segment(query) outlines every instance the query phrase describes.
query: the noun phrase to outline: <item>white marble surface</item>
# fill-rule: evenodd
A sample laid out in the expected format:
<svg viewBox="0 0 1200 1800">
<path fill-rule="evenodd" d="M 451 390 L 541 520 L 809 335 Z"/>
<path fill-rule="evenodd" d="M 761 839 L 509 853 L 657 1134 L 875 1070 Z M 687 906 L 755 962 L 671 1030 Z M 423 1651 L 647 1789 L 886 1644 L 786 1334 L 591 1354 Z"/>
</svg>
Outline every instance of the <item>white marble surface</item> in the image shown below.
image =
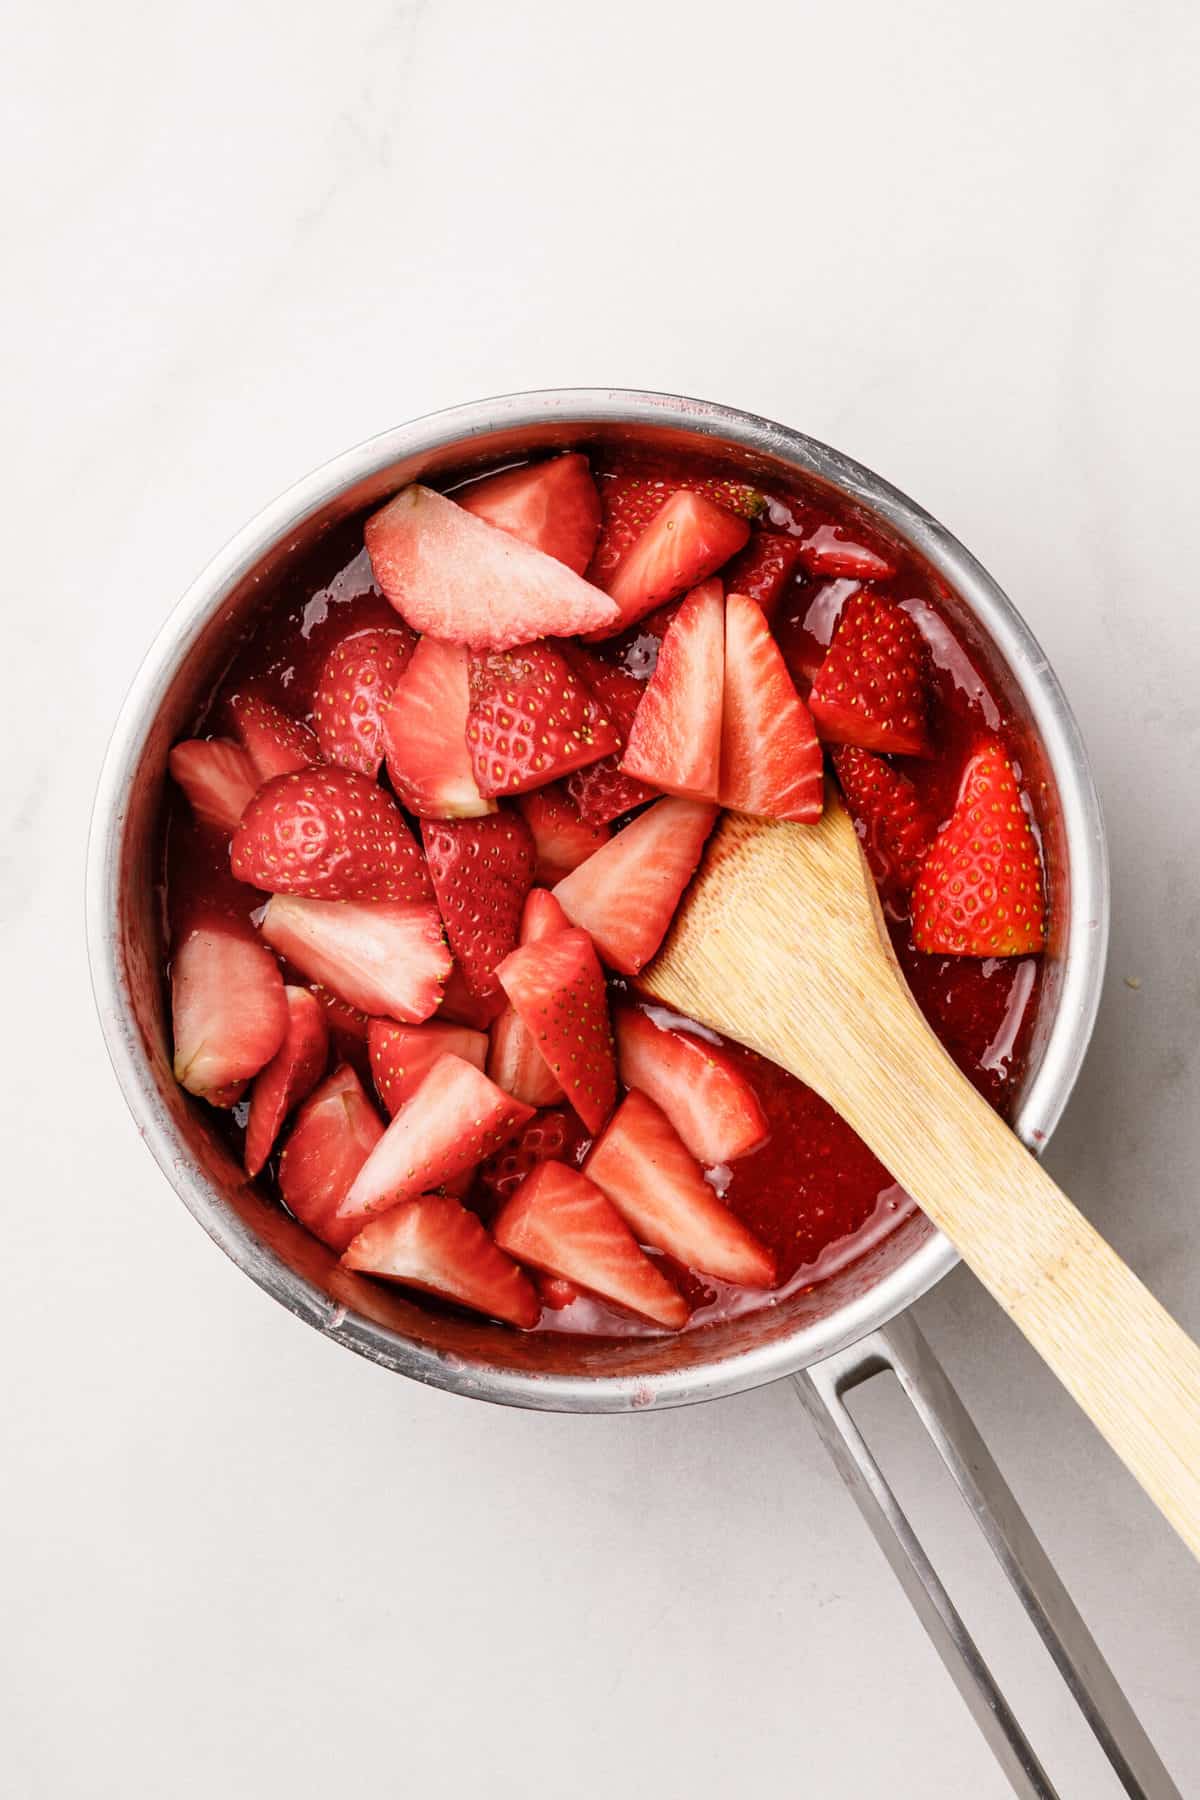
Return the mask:
<svg viewBox="0 0 1200 1800">
<path fill-rule="evenodd" d="M 1200 30 L 1189 0 L 808 5 L 640 4 L 232 0 L 86 8 L 51 0 L 10 27 L 4 60 L 6 629 L 3 790 L 5 1252 L 0 1270 L 3 1791 L 15 1800 L 249 1799 L 330 1792 L 685 1794 L 1000 1796 L 1007 1790 L 794 1402 L 783 1389 L 665 1416 L 585 1421 L 490 1410 L 407 1385 L 330 1346 L 266 1300 L 202 1238 L 144 1152 L 118 1098 L 90 1009 L 81 926 L 81 870 L 91 791 L 108 729 L 137 659 L 177 594 L 223 539 L 267 498 L 331 452 L 399 419 L 485 392 L 608 381 L 721 397 L 799 425 L 878 467 L 954 527 L 1015 595 L 1062 675 L 1091 744 L 1111 830 L 1116 897 L 1111 973 L 1093 1053 L 1049 1163 L 1190 1329 L 1200 1330 L 1196 756 L 1200 755 L 1194 87 Z M 970 1278 L 957 1272 L 918 1311 L 1182 1785 L 1200 1793 L 1200 1571 Z M 1110 1793 L 1021 1619 L 997 1594 L 953 1502 L 892 1410 L 877 1430 L 1068 1796 Z"/>
</svg>

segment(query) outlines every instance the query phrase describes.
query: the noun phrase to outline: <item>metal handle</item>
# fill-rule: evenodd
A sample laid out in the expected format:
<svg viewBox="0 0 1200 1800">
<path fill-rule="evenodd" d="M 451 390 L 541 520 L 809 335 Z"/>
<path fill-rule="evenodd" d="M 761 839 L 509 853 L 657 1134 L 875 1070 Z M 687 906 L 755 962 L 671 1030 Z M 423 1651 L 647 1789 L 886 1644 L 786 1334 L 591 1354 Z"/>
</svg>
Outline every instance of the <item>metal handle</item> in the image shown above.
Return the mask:
<svg viewBox="0 0 1200 1800">
<path fill-rule="evenodd" d="M 881 1372 L 894 1372 L 985 1538 L 1033 1622 L 1126 1793 L 1135 1800 L 1181 1800 L 1181 1796 L 952 1386 L 910 1316 L 906 1316 L 793 1378 L 796 1391 L 1015 1792 L 1025 1800 L 1059 1800 L 1059 1796 L 1002 1693 L 844 1402 L 847 1392 Z"/>
</svg>

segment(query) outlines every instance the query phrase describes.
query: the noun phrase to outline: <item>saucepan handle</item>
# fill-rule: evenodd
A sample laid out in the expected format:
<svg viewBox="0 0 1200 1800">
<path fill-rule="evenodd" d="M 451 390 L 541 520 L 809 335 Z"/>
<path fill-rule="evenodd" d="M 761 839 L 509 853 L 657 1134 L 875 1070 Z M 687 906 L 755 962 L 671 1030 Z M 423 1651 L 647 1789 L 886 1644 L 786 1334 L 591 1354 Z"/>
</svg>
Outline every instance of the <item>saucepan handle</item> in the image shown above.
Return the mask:
<svg viewBox="0 0 1200 1800">
<path fill-rule="evenodd" d="M 847 1392 L 881 1372 L 893 1372 L 1063 1677 L 1126 1793 L 1138 1800 L 1179 1800 L 1181 1796 L 955 1391 L 910 1316 L 906 1316 L 795 1377 L 796 1390 L 866 1520 L 1015 1792 L 1025 1800 L 1058 1800 L 1058 1789 L 1052 1784 L 845 1404 Z"/>
</svg>

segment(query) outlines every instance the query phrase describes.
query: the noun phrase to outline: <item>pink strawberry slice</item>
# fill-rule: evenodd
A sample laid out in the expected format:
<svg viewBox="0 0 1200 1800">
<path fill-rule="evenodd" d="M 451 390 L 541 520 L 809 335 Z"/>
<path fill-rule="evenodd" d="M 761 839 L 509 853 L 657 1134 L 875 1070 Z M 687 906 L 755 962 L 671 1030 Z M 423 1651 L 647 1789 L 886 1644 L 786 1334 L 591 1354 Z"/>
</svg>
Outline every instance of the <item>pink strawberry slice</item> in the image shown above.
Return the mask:
<svg viewBox="0 0 1200 1800">
<path fill-rule="evenodd" d="M 820 818 L 824 806 L 823 758 L 810 713 L 796 691 L 790 673 L 759 606 L 736 592 L 727 601 L 725 624 L 725 683 L 721 743 L 720 804 L 748 814 L 811 823 Z"/>
<path fill-rule="evenodd" d="M 421 830 L 429 868 L 452 952 L 472 995 L 485 999 L 497 991 L 496 967 L 517 944 L 521 909 L 533 881 L 534 851 L 530 830 L 519 815 L 506 811 L 479 820 L 423 821 Z"/>
<path fill-rule="evenodd" d="M 585 823 L 600 825 L 655 797 L 655 789 L 621 772 L 620 759 L 646 685 L 621 666 L 606 661 L 576 645 L 567 645 L 563 650 L 576 674 L 584 680 L 618 734 L 619 752 L 571 773 L 565 786 Z"/>
<path fill-rule="evenodd" d="M 1045 903 L 1041 859 L 1011 761 L 999 741 L 988 741 L 981 746 L 967 764 L 955 810 L 924 859 L 912 898 L 913 936 L 918 949 L 930 954 L 987 957 L 1034 954 L 1045 947 Z"/>
<path fill-rule="evenodd" d="M 747 522 L 698 495 L 683 490 L 671 498 L 631 548 L 608 583 L 608 591 L 620 611 L 618 621 L 591 632 L 590 636 L 609 636 L 704 581 L 746 545 L 751 530 Z"/>
<path fill-rule="evenodd" d="M 492 1023 L 487 1073 L 496 1084 L 522 1101 L 533 1106 L 547 1106 L 562 1097 L 561 1086 L 543 1057 L 532 1034 L 510 1005 Z M 553 894 L 535 887 L 527 896 L 521 919 L 520 944 L 529 944 L 567 929 L 570 924 Z"/>
<path fill-rule="evenodd" d="M 451 964 L 436 906 L 419 902 L 328 901 L 276 894 L 265 909 L 261 928 L 264 939 L 310 980 L 320 983 L 348 1005 L 373 1016 L 383 1016 L 409 1023 L 421 1023 L 437 1009 Z"/>
<path fill-rule="evenodd" d="M 604 1191 L 641 1243 L 665 1252 L 696 1271 L 749 1288 L 773 1287 L 776 1274 L 773 1256 L 716 1195 L 664 1112 L 642 1092 L 630 1093 L 589 1155 L 584 1169 L 588 1178 Z"/>
<path fill-rule="evenodd" d="M 693 590 L 680 607 L 663 638 L 657 662 L 637 710 L 621 762 L 622 771 L 663 791 L 697 799 L 717 800 L 720 773 L 721 729 L 725 652 L 724 604 L 721 583 L 714 579 Z"/>
<path fill-rule="evenodd" d="M 535 848 L 535 880 L 551 885 L 575 868 L 604 843 L 611 834 L 607 825 L 587 823 L 567 791 L 558 783 L 518 797 L 517 806 L 531 831 Z"/>
<path fill-rule="evenodd" d="M 432 489 L 413 484 L 366 521 L 364 536 L 376 581 L 393 606 L 415 630 L 474 648 L 501 650 L 541 638 L 619 626 L 617 605 L 561 562 L 479 518 Z"/>
<path fill-rule="evenodd" d="M 470 702 L 466 730 L 476 782 L 483 795 L 515 794 L 535 789 L 616 750 L 619 736 L 586 686 L 577 679 L 558 650 L 546 643 L 533 643 L 505 652 L 474 653 L 470 665 Z"/>
<path fill-rule="evenodd" d="M 516 1132 L 479 1168 L 477 1193 L 480 1209 L 486 1218 L 514 1193 L 529 1174 L 542 1162 L 553 1160 L 574 1165 L 581 1149 L 588 1141 L 583 1127 L 575 1115 L 564 1110 L 541 1111 Z"/>
<path fill-rule="evenodd" d="M 575 927 L 517 948 L 501 965 L 497 973 L 514 1009 L 566 1097 L 590 1131 L 597 1131 L 611 1112 L 616 1096 L 615 1062 L 604 975 L 587 931 Z"/>
<path fill-rule="evenodd" d="M 537 1294 L 528 1277 L 496 1246 L 475 1214 L 464 1208 L 457 1199 L 431 1194 L 405 1202 L 367 1224 L 352 1241 L 341 1258 L 347 1268 L 411 1287 L 520 1328 L 529 1329 L 537 1323 L 541 1309 Z"/>
<path fill-rule="evenodd" d="M 675 493 L 682 489 L 697 493 L 727 511 L 750 520 L 763 513 L 766 503 L 762 492 L 743 482 L 696 474 L 684 468 L 664 470 L 658 459 L 651 469 L 641 462 L 621 459 L 619 466 L 602 471 L 600 479 L 602 530 L 588 575 L 598 585 L 605 588 L 630 549 Z"/>
<path fill-rule="evenodd" d="M 746 547 L 729 565 L 724 577 L 728 592 L 744 595 L 759 605 L 768 621 L 773 617 L 800 563 L 802 546 L 796 538 L 777 532 L 757 531 Z"/>
<path fill-rule="evenodd" d="M 339 1211 L 339 1219 L 363 1225 L 370 1216 L 433 1189 L 472 1168 L 498 1148 L 513 1131 L 531 1117 L 533 1111 L 496 1087 L 475 1065 L 453 1054 L 444 1054 L 431 1067 L 392 1123 L 351 1187 Z"/>
<path fill-rule="evenodd" d="M 541 463 L 507 470 L 455 493 L 453 498 L 466 510 L 559 561 L 583 576 L 591 559 L 601 522 L 600 498 L 585 455 L 573 451 Z"/>
<path fill-rule="evenodd" d="M 288 1011 L 287 1029 L 280 1049 L 254 1080 L 245 1137 L 244 1162 L 247 1175 L 254 1178 L 265 1164 L 286 1116 L 313 1088 L 325 1072 L 329 1049 L 329 1031 L 323 1006 L 307 989 L 289 986 L 284 988 Z"/>
<path fill-rule="evenodd" d="M 224 915 L 198 913 L 173 952 L 170 965 L 175 1077 L 189 1092 L 218 1104 L 233 1104 L 242 1085 L 261 1070 L 279 1050 L 288 1027 L 288 1007 L 280 972 L 274 958 L 244 922 Z"/>
<path fill-rule="evenodd" d="M 826 522 L 815 527 L 803 540 L 800 546 L 800 561 L 811 574 L 828 577 L 856 579 L 863 581 L 887 581 L 895 576 L 896 570 L 889 561 L 866 545 L 854 540 L 845 527 Z"/>
<path fill-rule="evenodd" d="M 236 878 L 269 891 L 325 900 L 357 899 L 403 901 L 431 901 L 434 895 L 423 855 L 396 804 L 369 776 L 342 768 L 320 767 L 279 776 L 265 783 L 246 810 L 231 845 L 231 867 Z"/>
<path fill-rule="evenodd" d="M 169 753 L 168 764 L 170 774 L 183 790 L 198 822 L 226 834 L 235 831 L 259 784 L 251 759 L 241 746 L 227 739 L 190 740 L 176 744 Z"/>
<path fill-rule="evenodd" d="M 397 682 L 382 722 L 389 778 L 403 806 L 420 817 L 476 817 L 495 811 L 495 802 L 481 795 L 475 780 L 473 755 L 465 740 L 469 707 L 469 653 L 464 647 L 427 637 L 420 639 L 406 669 Z"/>
<path fill-rule="evenodd" d="M 674 798 L 661 800 L 648 808 L 555 887 L 554 892 L 568 917 L 591 935 L 601 956 L 611 967 L 635 976 L 659 949 L 682 894 L 695 869 L 716 818 L 716 807 L 699 801 Z"/>
<path fill-rule="evenodd" d="M 728 1052 L 697 1027 L 693 1033 L 662 1008 L 627 1005 L 619 1008 L 614 1019 L 620 1078 L 625 1087 L 642 1091 L 662 1109 L 692 1156 L 708 1167 L 731 1163 L 759 1148 L 769 1135 L 768 1121 L 753 1088 Z"/>
<path fill-rule="evenodd" d="M 873 876 L 884 900 L 901 912 L 936 833 L 936 823 L 909 777 L 872 752 L 844 745 L 833 751 L 832 762 Z"/>
<path fill-rule="evenodd" d="M 460 966 L 455 962 L 446 981 L 444 995 L 439 1014 L 440 1018 L 484 1032 L 506 1009 L 507 1003 L 502 990 L 497 983 L 494 994 L 481 998 L 472 994 L 467 985 Z"/>
<path fill-rule="evenodd" d="M 435 1020 L 413 1026 L 398 1025 L 389 1020 L 377 1018 L 368 1023 L 368 1042 L 371 1070 L 377 1093 L 390 1117 L 394 1117 L 420 1084 L 433 1063 L 446 1053 L 455 1055 L 483 1070 L 489 1043 L 486 1034 L 480 1031 Z"/>
<path fill-rule="evenodd" d="M 321 670 L 314 695 L 313 710 L 317 736 L 324 754 L 333 762 L 375 778 L 384 759 L 385 747 L 382 720 L 390 705 L 395 688 L 413 654 L 416 638 L 402 626 L 392 630 L 369 630 L 343 638 L 331 650 Z"/>
<path fill-rule="evenodd" d="M 309 727 L 278 708 L 261 696 L 251 691 L 234 696 L 231 705 L 238 733 L 254 767 L 258 785 L 278 775 L 290 773 L 320 762 L 322 758 L 321 747 Z"/>
<path fill-rule="evenodd" d="M 844 607 L 833 640 L 813 684 L 808 704 L 820 735 L 826 742 L 853 744 L 869 750 L 919 756 L 932 755 L 928 718 L 929 652 L 916 623 L 895 603 L 864 591 L 851 598 Z"/>
<path fill-rule="evenodd" d="M 585 1289 L 611 1304 L 675 1331 L 683 1326 L 690 1312 L 684 1299 L 641 1248 L 621 1216 L 603 1191 L 585 1176 L 556 1162 L 542 1162 L 505 1204 L 492 1225 L 495 1242 L 520 1262 Z"/>
<path fill-rule="evenodd" d="M 355 1235 L 355 1225 L 338 1221 L 337 1212 L 354 1180 L 385 1131 L 353 1068 L 343 1063 L 310 1096 L 298 1114 L 280 1158 L 278 1179 L 281 1194 L 290 1211 L 316 1236 L 336 1251 L 343 1251 Z"/>
</svg>

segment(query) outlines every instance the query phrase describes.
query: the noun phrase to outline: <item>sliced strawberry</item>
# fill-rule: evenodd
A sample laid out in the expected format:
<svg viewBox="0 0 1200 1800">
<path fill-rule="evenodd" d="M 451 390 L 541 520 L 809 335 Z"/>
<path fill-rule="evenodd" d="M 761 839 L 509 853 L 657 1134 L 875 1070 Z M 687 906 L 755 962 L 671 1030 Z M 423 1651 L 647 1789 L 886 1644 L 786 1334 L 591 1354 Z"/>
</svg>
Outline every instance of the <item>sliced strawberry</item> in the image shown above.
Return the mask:
<svg viewBox="0 0 1200 1800">
<path fill-rule="evenodd" d="M 342 1259 L 346 1267 L 409 1286 L 523 1329 L 536 1325 L 541 1309 L 536 1291 L 527 1276 L 494 1243 L 476 1216 L 453 1198 L 429 1194 L 397 1206 L 365 1226 L 347 1247 Z"/>
<path fill-rule="evenodd" d="M 801 564 L 809 572 L 816 575 L 865 581 L 887 581 L 897 574 L 894 566 L 874 550 L 850 537 L 845 527 L 825 522 L 815 527 L 803 540 L 799 548 Z"/>
<path fill-rule="evenodd" d="M 586 824 L 603 824 L 654 797 L 654 789 L 620 771 L 620 752 L 624 751 L 630 728 L 645 690 L 645 684 L 622 667 L 605 661 L 575 644 L 563 647 L 572 668 L 587 684 L 618 734 L 619 752 L 571 773 L 566 785 Z"/>
<path fill-rule="evenodd" d="M 247 1175 L 253 1179 L 264 1167 L 286 1115 L 312 1090 L 325 1071 L 329 1047 L 329 1032 L 323 1006 L 307 989 L 289 986 L 284 989 L 288 1012 L 287 1029 L 280 1048 L 255 1079 L 246 1130 L 244 1160 Z"/>
<path fill-rule="evenodd" d="M 967 764 L 955 810 L 925 858 L 912 897 L 913 936 L 918 949 L 932 954 L 989 957 L 1032 954 L 1045 946 L 1045 907 L 1041 859 L 1012 765 L 999 741 L 984 743 Z"/>
<path fill-rule="evenodd" d="M 231 707 L 239 735 L 254 767 L 258 785 L 278 775 L 293 772 L 322 761 L 321 749 L 316 737 L 309 727 L 281 710 L 253 691 L 234 696 Z"/>
<path fill-rule="evenodd" d="M 376 1018 L 368 1023 L 368 1041 L 371 1069 L 377 1093 L 390 1117 L 394 1117 L 419 1085 L 430 1068 L 443 1054 L 452 1054 L 472 1063 L 480 1070 L 484 1069 L 488 1048 L 488 1037 L 481 1031 L 436 1020 L 413 1026 L 398 1025 L 389 1020 Z"/>
<path fill-rule="evenodd" d="M 236 878 L 268 891 L 327 900 L 356 899 L 430 902 L 434 894 L 423 856 L 396 804 L 374 781 L 361 773 L 331 766 L 303 770 L 274 778 L 262 787 L 244 813 L 231 845 L 231 867 Z"/>
<path fill-rule="evenodd" d="M 396 687 L 382 721 L 389 779 L 405 808 L 421 817 L 476 817 L 495 811 L 495 802 L 481 795 L 475 781 L 473 759 L 465 738 L 469 704 L 469 653 L 464 647 L 422 637 Z"/>
<path fill-rule="evenodd" d="M 517 805 L 532 833 L 535 849 L 535 880 L 551 885 L 587 859 L 611 834 L 606 825 L 586 823 L 570 794 L 557 783 L 520 796 Z"/>
<path fill-rule="evenodd" d="M 689 1308 L 683 1298 L 640 1247 L 621 1216 L 601 1189 L 580 1173 L 557 1162 L 544 1162 L 529 1176 L 502 1209 L 492 1225 L 495 1241 L 518 1261 L 589 1290 L 610 1303 L 675 1331 L 687 1322 Z"/>
<path fill-rule="evenodd" d="M 677 491 L 686 490 L 696 493 L 729 512 L 748 519 L 758 517 L 767 505 L 763 493 L 748 484 L 717 477 L 705 477 L 683 473 L 658 474 L 638 463 L 628 463 L 618 468 L 604 471 L 599 482 L 603 521 L 600 537 L 589 572 L 590 579 L 604 588 L 636 541 Z"/>
<path fill-rule="evenodd" d="M 568 928 L 571 923 L 554 894 L 541 887 L 534 887 L 527 895 L 522 912 L 519 937 L 520 944 L 528 944 L 553 935 Z"/>
<path fill-rule="evenodd" d="M 729 594 L 725 623 L 725 682 L 721 745 L 720 804 L 748 814 L 810 823 L 818 820 L 823 810 L 823 756 L 809 711 L 795 689 L 790 673 L 760 608 L 741 594 Z"/>
<path fill-rule="evenodd" d="M 219 1104 L 232 1104 L 243 1085 L 270 1061 L 282 1044 L 288 1024 L 288 1008 L 278 964 L 246 924 L 227 915 L 196 915 L 173 952 L 170 965 L 175 1077 L 189 1092 Z"/>
<path fill-rule="evenodd" d="M 638 973 L 660 947 L 685 887 L 694 871 L 716 818 L 716 807 L 702 802 L 670 797 L 648 808 L 553 889 L 569 919 L 590 933 L 604 961 L 630 976 Z"/>
<path fill-rule="evenodd" d="M 436 906 L 418 902 L 327 901 L 277 894 L 270 901 L 262 918 L 262 936 L 311 980 L 321 983 L 347 1004 L 373 1016 L 383 1016 L 410 1023 L 421 1023 L 437 1009 L 451 964 Z"/>
<path fill-rule="evenodd" d="M 617 750 L 619 736 L 587 688 L 574 675 L 559 651 L 547 643 L 532 643 L 506 652 L 474 653 L 470 662 L 470 702 L 466 730 L 476 782 L 482 795 L 516 794 L 540 787 Z"/>
<path fill-rule="evenodd" d="M 511 812 L 502 812 L 480 820 L 422 821 L 422 837 L 435 890 L 450 945 L 470 992 L 483 999 L 497 992 L 496 967 L 517 944 L 521 909 L 533 881 L 534 853 L 532 836 L 522 817 Z"/>
<path fill-rule="evenodd" d="M 744 550 L 733 559 L 724 575 L 727 591 L 744 595 L 759 605 L 768 621 L 772 618 L 801 560 L 801 544 L 795 538 L 776 532 L 759 531 L 754 534 Z"/>
<path fill-rule="evenodd" d="M 681 491 L 670 499 L 632 547 L 608 582 L 608 591 L 620 611 L 618 620 L 591 632 L 591 636 L 609 636 L 635 622 L 649 612 L 702 583 L 748 542 L 748 523 L 697 494 Z"/>
<path fill-rule="evenodd" d="M 481 1167 L 478 1173 L 481 1209 L 486 1217 L 513 1194 L 525 1179 L 540 1163 L 551 1160 L 572 1164 L 576 1161 L 581 1145 L 587 1142 L 583 1127 L 573 1113 L 561 1109 L 539 1113 L 516 1132 Z"/>
<path fill-rule="evenodd" d="M 390 705 L 396 684 L 414 653 L 415 635 L 402 626 L 389 630 L 368 630 L 342 639 L 330 653 L 323 665 L 314 695 L 313 708 L 317 737 L 326 756 L 333 762 L 375 778 L 384 759 L 385 747 L 382 720 Z"/>
<path fill-rule="evenodd" d="M 591 560 L 601 522 L 600 498 L 585 455 L 573 451 L 541 463 L 511 469 L 474 484 L 452 496 L 463 508 L 558 560 L 582 576 Z"/>
<path fill-rule="evenodd" d="M 642 1091 L 663 1110 L 691 1154 L 707 1167 L 728 1164 L 761 1147 L 769 1134 L 768 1120 L 752 1087 L 730 1055 L 721 1046 L 685 1028 L 673 1029 L 674 1016 L 657 1007 L 626 1006 L 619 1008 L 614 1019 L 620 1076 L 625 1087 Z"/>
<path fill-rule="evenodd" d="M 567 1098 L 590 1131 L 598 1130 L 611 1111 L 616 1097 L 615 1062 L 604 975 L 587 931 L 573 928 L 519 947 L 501 964 L 497 974 L 515 1010 Z"/>
<path fill-rule="evenodd" d="M 868 751 L 844 745 L 833 751 L 832 761 L 872 873 L 883 899 L 902 912 L 936 832 L 936 823 L 911 780 L 892 765 Z"/>
<path fill-rule="evenodd" d="M 665 633 L 655 669 L 642 696 L 621 761 L 622 771 L 663 791 L 702 800 L 717 800 L 720 772 L 721 730 L 725 651 L 724 605 L 721 582 L 712 579 L 690 592 Z"/>
<path fill-rule="evenodd" d="M 641 1244 L 664 1251 L 698 1272 L 754 1289 L 774 1286 L 776 1270 L 773 1256 L 719 1199 L 664 1112 L 643 1093 L 631 1091 L 588 1156 L 584 1173 L 609 1196 Z"/>
<path fill-rule="evenodd" d="M 443 1000 L 439 1013 L 440 1018 L 483 1031 L 506 1009 L 507 1003 L 502 990 L 497 983 L 494 994 L 479 998 L 471 993 L 458 963 L 454 963 L 446 981 Z"/>
<path fill-rule="evenodd" d="M 487 1071 L 492 1080 L 515 1097 L 532 1106 L 545 1106 L 562 1097 L 561 1086 L 543 1057 L 532 1034 L 510 1005 L 496 1019 L 492 1026 Z M 527 897 L 521 917 L 520 944 L 529 944 L 567 929 L 570 923 L 552 894 L 541 888 L 533 888 Z"/>
<path fill-rule="evenodd" d="M 338 1221 L 337 1212 L 358 1172 L 382 1137 L 384 1129 L 354 1070 L 343 1063 L 316 1089 L 301 1108 L 279 1160 L 279 1189 L 289 1210 L 319 1238 L 338 1252 L 344 1250 L 355 1234 L 355 1224 Z"/>
<path fill-rule="evenodd" d="M 542 1274 L 536 1274 L 534 1283 L 543 1306 L 552 1310 L 562 1310 L 574 1303 L 580 1296 L 580 1291 L 575 1284 L 559 1277 Z"/>
<path fill-rule="evenodd" d="M 501 1091 L 473 1063 L 447 1053 L 435 1062 L 392 1123 L 351 1187 L 339 1211 L 339 1219 L 364 1224 L 369 1216 L 429 1191 L 472 1168 L 497 1149 L 514 1130 L 532 1116 L 532 1110 Z"/>
<path fill-rule="evenodd" d="M 377 583 L 404 619 L 418 631 L 475 648 L 501 650 L 540 638 L 618 626 L 616 604 L 562 563 L 479 518 L 433 490 L 413 484 L 366 521 L 364 537 Z"/>
<path fill-rule="evenodd" d="M 241 746 L 228 739 L 189 740 L 175 745 L 169 753 L 168 764 L 171 775 L 183 789 L 198 822 L 229 834 L 234 831 L 259 784 L 251 759 Z"/>
<path fill-rule="evenodd" d="M 360 1009 L 351 1006 L 318 982 L 310 983 L 310 990 L 322 1006 L 331 1033 L 335 1040 L 350 1040 L 367 1044 L 369 1022 L 368 1015 Z"/>
<path fill-rule="evenodd" d="M 808 704 L 821 736 L 826 742 L 855 744 L 864 749 L 907 755 L 931 755 L 928 716 L 929 652 L 918 627 L 909 615 L 893 602 L 865 591 L 852 597 L 843 608 L 833 640 L 815 679 Z"/>
</svg>

